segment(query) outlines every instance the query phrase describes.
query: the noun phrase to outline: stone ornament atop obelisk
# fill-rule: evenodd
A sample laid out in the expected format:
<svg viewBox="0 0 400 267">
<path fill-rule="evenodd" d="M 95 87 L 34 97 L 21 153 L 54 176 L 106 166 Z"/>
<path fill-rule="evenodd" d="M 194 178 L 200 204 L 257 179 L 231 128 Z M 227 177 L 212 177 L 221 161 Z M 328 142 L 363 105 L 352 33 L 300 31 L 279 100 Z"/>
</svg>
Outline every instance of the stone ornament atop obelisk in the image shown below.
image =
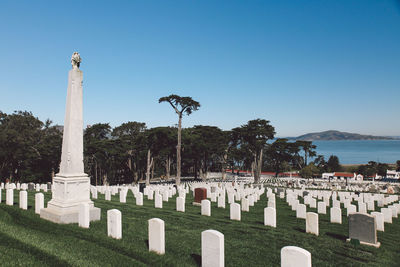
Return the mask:
<svg viewBox="0 0 400 267">
<path fill-rule="evenodd" d="M 83 155 L 83 101 L 82 88 L 83 74 L 79 67 L 82 60 L 78 52 L 74 52 L 71 58 L 72 69 L 69 71 L 66 109 L 64 125 L 62 150 L 59 176 L 66 177 L 70 177 L 86 175 L 84 174 Z"/>
<path fill-rule="evenodd" d="M 40 210 L 40 217 L 58 223 L 66 224 L 67 223 L 77 223 L 79 218 L 79 209 L 82 204 L 89 204 L 90 221 L 100 220 L 100 209 L 95 207 L 90 198 L 90 178 L 84 173 L 83 154 L 83 98 L 82 89 L 83 74 L 80 68 L 81 58 L 78 52 L 74 52 L 71 58 L 72 69 L 69 71 L 68 80 L 68 86 L 62 148 L 60 170 L 53 179 L 52 194 L 52 199 L 48 203 L 48 207 Z"/>
</svg>

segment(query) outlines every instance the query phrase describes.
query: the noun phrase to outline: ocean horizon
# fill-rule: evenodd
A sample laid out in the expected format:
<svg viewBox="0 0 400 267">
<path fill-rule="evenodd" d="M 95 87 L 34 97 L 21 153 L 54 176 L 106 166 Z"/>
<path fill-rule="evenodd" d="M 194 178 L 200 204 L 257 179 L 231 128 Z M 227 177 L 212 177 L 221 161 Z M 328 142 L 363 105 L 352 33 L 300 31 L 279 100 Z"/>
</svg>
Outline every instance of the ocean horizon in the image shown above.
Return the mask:
<svg viewBox="0 0 400 267">
<path fill-rule="evenodd" d="M 393 164 L 398 160 L 400 160 L 400 140 L 329 140 L 323 141 L 319 140 L 317 141 L 313 141 L 313 144 L 317 146 L 316 151 L 318 155 L 324 155 L 326 162 L 331 155 L 337 155 L 341 164 L 366 164 L 370 161 Z"/>
</svg>

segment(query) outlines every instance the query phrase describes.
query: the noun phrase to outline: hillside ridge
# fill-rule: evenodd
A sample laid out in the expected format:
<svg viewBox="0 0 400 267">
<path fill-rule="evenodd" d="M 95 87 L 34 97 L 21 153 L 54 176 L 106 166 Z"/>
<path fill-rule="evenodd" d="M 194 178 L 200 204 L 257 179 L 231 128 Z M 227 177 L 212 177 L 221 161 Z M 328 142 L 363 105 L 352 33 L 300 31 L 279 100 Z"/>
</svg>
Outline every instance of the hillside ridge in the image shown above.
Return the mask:
<svg viewBox="0 0 400 267">
<path fill-rule="evenodd" d="M 380 136 L 366 135 L 354 133 L 343 132 L 335 130 L 329 130 L 327 131 L 311 133 L 304 134 L 297 137 L 293 137 L 292 139 L 299 140 L 311 141 L 324 140 L 396 140 L 392 137 Z"/>
</svg>

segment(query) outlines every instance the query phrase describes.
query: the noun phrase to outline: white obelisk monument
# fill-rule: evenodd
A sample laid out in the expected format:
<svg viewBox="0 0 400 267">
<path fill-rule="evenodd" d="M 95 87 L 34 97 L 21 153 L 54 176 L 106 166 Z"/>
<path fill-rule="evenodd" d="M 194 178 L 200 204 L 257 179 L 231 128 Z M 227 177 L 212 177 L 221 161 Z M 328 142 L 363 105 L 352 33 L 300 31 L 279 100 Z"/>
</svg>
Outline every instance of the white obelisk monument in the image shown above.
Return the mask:
<svg viewBox="0 0 400 267">
<path fill-rule="evenodd" d="M 81 61 L 80 55 L 76 52 L 74 52 L 71 59 L 72 68 L 69 72 L 68 81 L 68 86 L 62 148 L 60 171 L 53 179 L 52 198 L 48 203 L 47 208 L 40 210 L 40 217 L 57 223 L 65 224 L 78 222 L 79 206 L 84 203 L 88 203 L 90 207 L 90 221 L 100 220 L 100 209 L 95 207 L 90 198 L 90 178 L 84 173 L 83 154 L 83 104 L 82 89 L 83 73 L 79 68 Z"/>
</svg>

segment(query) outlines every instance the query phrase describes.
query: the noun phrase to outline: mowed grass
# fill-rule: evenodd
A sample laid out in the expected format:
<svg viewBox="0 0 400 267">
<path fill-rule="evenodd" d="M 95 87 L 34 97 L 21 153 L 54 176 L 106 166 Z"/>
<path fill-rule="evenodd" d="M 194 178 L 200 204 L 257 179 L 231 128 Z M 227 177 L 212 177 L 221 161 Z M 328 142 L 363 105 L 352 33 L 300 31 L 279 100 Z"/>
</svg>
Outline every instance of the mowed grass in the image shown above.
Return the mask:
<svg viewBox="0 0 400 267">
<path fill-rule="evenodd" d="M 119 195 L 112 196 L 112 201 L 104 201 L 104 195 L 100 194 L 94 204 L 101 209 L 101 221 L 91 223 L 90 229 L 79 228 L 77 224 L 59 225 L 41 219 L 34 212 L 34 191 L 28 191 L 29 210 L 25 211 L 18 208 L 18 191 L 14 190 L 14 206 L 5 206 L 5 190 L 2 190 L 2 201 L 0 205 L 0 265 L 73 266 L 201 266 L 201 232 L 210 229 L 218 230 L 225 235 L 225 266 L 280 266 L 280 249 L 285 246 L 298 246 L 311 252 L 313 266 L 400 266 L 400 219 L 394 218 L 392 224 L 385 224 L 385 233 L 378 232 L 378 239 L 382 244 L 379 249 L 367 246 L 354 245 L 346 242 L 348 234 L 348 220 L 342 207 L 343 224 L 330 224 L 329 219 L 329 208 L 326 215 L 319 215 L 320 236 L 315 236 L 305 233 L 305 220 L 296 219 L 295 212 L 291 210 L 284 200 L 277 197 L 277 228 L 271 228 L 263 225 L 263 209 L 268 205 L 265 193 L 249 212 L 242 212 L 242 221 L 229 221 L 229 206 L 225 209 L 217 208 L 217 203 L 212 203 L 212 217 L 200 216 L 200 207 L 191 205 L 193 198 L 191 193 L 187 195 L 185 213 L 175 211 L 175 197 L 163 203 L 163 209 L 155 209 L 153 201 L 144 200 L 144 206 L 136 206 L 133 194 L 129 191 L 126 204 L 119 203 Z M 165 221 L 166 254 L 161 256 L 148 252 L 148 221 L 152 218 L 159 218 Z M 106 211 L 114 208 L 122 211 L 122 240 L 117 240 L 107 237 L 107 228 Z M 45 203 L 51 199 L 51 193 L 45 193 Z M 317 212 L 314 208 L 306 210 Z"/>
</svg>

